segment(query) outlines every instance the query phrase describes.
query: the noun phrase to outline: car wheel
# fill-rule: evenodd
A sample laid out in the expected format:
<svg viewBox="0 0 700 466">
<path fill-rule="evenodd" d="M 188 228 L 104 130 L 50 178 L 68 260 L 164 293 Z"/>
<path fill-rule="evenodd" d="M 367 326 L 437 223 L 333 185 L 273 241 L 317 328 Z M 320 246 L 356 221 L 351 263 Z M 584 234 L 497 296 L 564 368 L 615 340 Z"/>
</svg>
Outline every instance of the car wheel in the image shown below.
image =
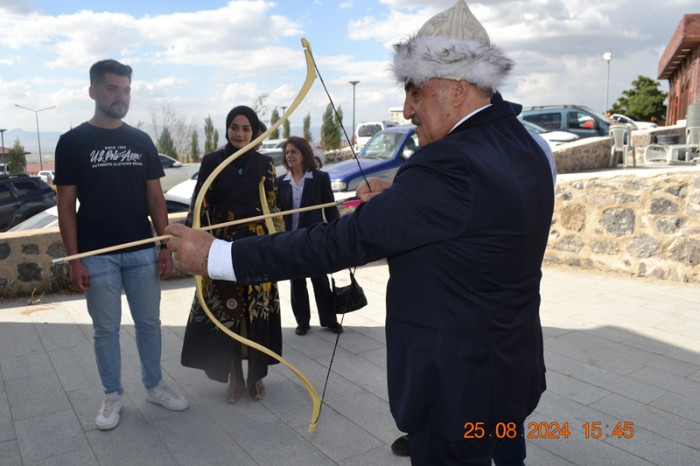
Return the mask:
<svg viewBox="0 0 700 466">
<path fill-rule="evenodd" d="M 316 164 L 316 168 L 318 169 L 322 168 L 323 164 L 320 158 L 318 157 L 315 158 Z"/>
</svg>

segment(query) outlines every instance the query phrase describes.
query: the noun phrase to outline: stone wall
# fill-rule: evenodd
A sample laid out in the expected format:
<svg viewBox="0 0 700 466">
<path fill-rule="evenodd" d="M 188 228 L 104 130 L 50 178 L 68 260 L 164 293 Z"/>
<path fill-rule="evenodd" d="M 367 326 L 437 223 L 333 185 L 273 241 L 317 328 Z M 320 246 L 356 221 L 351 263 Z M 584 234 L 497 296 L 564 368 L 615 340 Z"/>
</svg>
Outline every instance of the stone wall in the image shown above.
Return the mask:
<svg viewBox="0 0 700 466">
<path fill-rule="evenodd" d="M 67 263 L 52 263 L 52 259 L 57 259 L 65 256 L 66 252 L 61 239 L 58 227 L 43 228 L 45 229 L 0 233 L 0 298 L 4 298 L 20 296 L 39 296 L 43 293 L 47 292 L 51 293 L 71 290 L 69 267 Z M 169 214 L 169 222 L 184 222 L 187 213 Z M 185 276 L 176 262 L 173 278 Z"/>
<path fill-rule="evenodd" d="M 622 272 L 638 276 L 684 282 L 699 282 L 700 276 L 700 175 L 698 167 L 679 168 L 674 171 L 659 171 L 639 169 L 634 173 L 618 170 L 616 176 L 592 176 L 570 180 L 566 175 L 558 177 L 555 210 L 544 263 L 561 264 L 588 269 Z"/>
</svg>

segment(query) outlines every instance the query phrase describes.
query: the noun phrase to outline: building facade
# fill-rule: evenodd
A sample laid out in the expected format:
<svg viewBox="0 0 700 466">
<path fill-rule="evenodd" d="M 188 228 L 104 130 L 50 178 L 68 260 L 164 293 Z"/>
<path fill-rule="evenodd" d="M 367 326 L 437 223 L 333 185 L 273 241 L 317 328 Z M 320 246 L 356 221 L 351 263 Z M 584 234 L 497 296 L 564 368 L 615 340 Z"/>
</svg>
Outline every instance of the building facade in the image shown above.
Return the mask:
<svg viewBox="0 0 700 466">
<path fill-rule="evenodd" d="M 688 106 L 692 104 L 700 104 L 700 58 L 700 14 L 685 14 L 682 18 L 663 54 L 658 64 L 658 79 L 667 79 L 669 83 L 669 89 L 666 124 L 673 125 L 679 120 L 685 120 Z"/>
</svg>

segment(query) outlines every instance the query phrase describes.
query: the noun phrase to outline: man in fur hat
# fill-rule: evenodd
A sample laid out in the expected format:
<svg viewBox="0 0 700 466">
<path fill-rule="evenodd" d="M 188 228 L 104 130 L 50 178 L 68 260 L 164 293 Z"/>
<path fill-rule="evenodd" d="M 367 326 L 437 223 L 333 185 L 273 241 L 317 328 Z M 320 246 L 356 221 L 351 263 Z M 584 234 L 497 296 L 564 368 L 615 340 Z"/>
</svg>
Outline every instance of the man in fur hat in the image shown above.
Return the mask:
<svg viewBox="0 0 700 466">
<path fill-rule="evenodd" d="M 375 179 L 357 191 L 366 201 L 353 212 L 333 222 L 291 232 L 228 243 L 180 225 L 170 225 L 166 232 L 177 236 L 167 244 L 187 271 L 245 284 L 321 274 L 386 258 L 389 268 L 386 327 L 388 386 L 391 412 L 400 430 L 407 433 L 413 465 L 491 464 L 492 454 L 505 438 L 520 435 L 516 430 L 536 406 L 545 387 L 542 335 L 539 317 L 541 268 L 553 209 L 553 182 L 549 164 L 543 150 L 518 121 L 514 108 L 496 92 L 513 63 L 489 43 L 488 35 L 461 0 L 454 7 L 429 20 L 416 36 L 395 46 L 393 71 L 405 90 L 404 116 L 415 124 L 421 146 L 399 170 L 392 185 Z"/>
</svg>

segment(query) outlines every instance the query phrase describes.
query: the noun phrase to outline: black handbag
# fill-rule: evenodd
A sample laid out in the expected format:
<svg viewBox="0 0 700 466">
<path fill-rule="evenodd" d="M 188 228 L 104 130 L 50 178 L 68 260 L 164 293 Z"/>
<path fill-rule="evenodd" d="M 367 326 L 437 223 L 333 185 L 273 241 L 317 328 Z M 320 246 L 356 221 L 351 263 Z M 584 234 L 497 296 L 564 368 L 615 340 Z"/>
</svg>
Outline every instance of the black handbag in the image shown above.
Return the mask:
<svg viewBox="0 0 700 466">
<path fill-rule="evenodd" d="M 333 307 L 335 314 L 343 314 L 360 309 L 367 305 L 367 300 L 363 290 L 356 280 L 353 271 L 349 270 L 350 274 L 351 284 L 343 287 L 337 287 L 332 276 L 331 276 Z"/>
</svg>

